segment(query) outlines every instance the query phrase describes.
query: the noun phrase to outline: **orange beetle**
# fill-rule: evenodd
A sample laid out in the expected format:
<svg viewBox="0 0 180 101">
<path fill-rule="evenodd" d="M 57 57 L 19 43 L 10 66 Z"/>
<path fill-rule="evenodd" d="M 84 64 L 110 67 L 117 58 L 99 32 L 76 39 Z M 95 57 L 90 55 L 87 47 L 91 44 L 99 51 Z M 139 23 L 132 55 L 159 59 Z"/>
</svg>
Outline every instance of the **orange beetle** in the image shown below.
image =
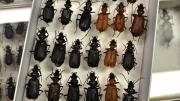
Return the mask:
<svg viewBox="0 0 180 101">
<path fill-rule="evenodd" d="M 126 20 L 127 22 L 127 16 L 126 18 L 124 14 L 123 14 L 125 11 L 124 7 L 125 7 L 123 3 L 124 2 L 119 2 L 121 3 L 117 6 L 116 10 L 118 13 L 117 14 L 113 19 L 112 27 L 114 31 L 114 35 L 116 30 L 117 32 L 118 30 L 119 34 L 125 30 L 126 29 L 125 24 Z"/>
<path fill-rule="evenodd" d="M 108 84 L 104 86 L 108 86 L 104 89 L 106 91 L 105 96 L 105 101 L 119 101 L 117 100 L 121 97 L 118 96 L 118 92 L 120 89 L 116 87 L 116 84 L 120 83 L 115 80 L 115 75 L 112 73 L 110 73 L 109 77 Z"/>
<path fill-rule="evenodd" d="M 132 14 L 132 15 L 134 18 L 132 24 L 132 25 L 129 30 L 130 30 L 130 31 L 134 37 L 142 36 L 141 35 L 145 32 L 143 31 L 147 30 L 147 21 L 146 17 L 148 16 L 144 16 L 144 11 L 145 13 L 144 8 L 146 8 L 142 5 L 144 4 L 140 4 L 139 6 L 138 4 L 137 14 Z"/>
<path fill-rule="evenodd" d="M 118 54 L 116 49 L 115 49 L 117 46 L 116 42 L 113 38 L 113 41 L 112 39 L 109 46 L 111 47 L 106 49 L 107 51 L 103 53 L 107 53 L 105 54 L 104 63 L 105 66 L 115 67 L 117 59 Z"/>
<path fill-rule="evenodd" d="M 104 3 L 102 6 L 101 11 L 102 12 L 98 14 L 98 18 L 96 22 L 96 28 L 100 33 L 106 30 L 107 30 L 108 26 L 109 26 L 108 23 L 109 18 L 108 17 L 110 13 L 107 13 L 108 9 L 108 7 L 107 3 Z"/>
</svg>

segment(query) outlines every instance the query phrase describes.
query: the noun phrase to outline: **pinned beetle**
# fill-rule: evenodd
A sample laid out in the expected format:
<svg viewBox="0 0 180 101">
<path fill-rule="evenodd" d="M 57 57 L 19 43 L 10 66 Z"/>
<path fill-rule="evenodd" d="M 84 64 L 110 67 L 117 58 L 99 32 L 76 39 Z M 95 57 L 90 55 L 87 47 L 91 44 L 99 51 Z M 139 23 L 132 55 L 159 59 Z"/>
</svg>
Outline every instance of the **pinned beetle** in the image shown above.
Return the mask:
<svg viewBox="0 0 180 101">
<path fill-rule="evenodd" d="M 112 27 L 114 31 L 114 35 L 116 30 L 117 32 L 118 30 L 119 34 L 118 37 L 122 31 L 123 32 L 126 28 L 125 25 L 126 20 L 127 22 L 127 16 L 126 18 L 124 14 L 125 10 L 124 7 L 125 7 L 123 3 L 124 2 L 120 2 L 120 3 L 117 7 L 116 9 L 117 13 L 115 17 L 113 19 Z"/>
<path fill-rule="evenodd" d="M 19 65 L 20 65 L 22 54 L 23 50 L 23 46 L 21 45 L 20 45 L 17 51 L 18 52 L 17 57 L 17 61 L 15 62 Z"/>
<path fill-rule="evenodd" d="M 53 21 L 54 16 L 57 11 L 56 8 L 55 10 L 53 5 L 55 1 L 51 0 L 46 0 L 45 6 L 46 7 L 42 8 L 42 14 L 39 16 L 41 20 L 46 21 L 44 22 L 49 23 Z"/>
<path fill-rule="evenodd" d="M 63 95 L 61 92 L 63 87 L 60 82 L 62 77 L 61 73 L 64 71 L 60 71 L 57 69 L 53 74 L 53 71 L 50 75 L 50 77 L 53 82 L 52 83 L 48 85 L 49 90 L 47 91 L 45 91 L 48 98 L 48 101 L 59 101 L 59 100 L 61 96 L 62 95 Z"/>
<path fill-rule="evenodd" d="M 141 5 L 138 5 L 137 14 L 132 14 L 133 18 L 134 17 L 132 22 L 132 26 L 129 28 L 131 29 L 129 29 L 133 36 L 134 37 L 139 37 L 143 34 L 146 29 L 147 31 L 147 21 L 146 17 L 148 16 L 144 16 L 144 14 L 145 10 L 144 12 L 145 6 L 144 8 L 143 4 L 139 4 Z"/>
<path fill-rule="evenodd" d="M 107 13 L 108 9 L 108 7 L 107 3 L 104 3 L 102 6 L 101 11 L 102 12 L 98 14 L 98 19 L 96 21 L 96 28 L 100 33 L 107 30 L 108 26 L 109 26 L 108 21 L 109 23 L 109 17 L 108 17 L 110 13 Z"/>
<path fill-rule="evenodd" d="M 72 68 L 79 68 L 81 60 L 81 54 L 83 54 L 79 51 L 82 49 L 81 45 L 82 43 L 78 38 L 71 47 L 72 51 L 70 52 L 69 53 L 70 57 L 69 62 L 69 66 Z"/>
<path fill-rule="evenodd" d="M 42 90 L 40 90 L 41 85 L 42 86 L 39 81 L 39 77 L 43 76 L 41 74 L 41 72 L 38 65 L 37 64 L 33 66 L 35 67 L 33 68 L 31 73 L 28 74 L 29 77 L 31 77 L 28 82 L 28 84 L 26 84 L 26 97 L 29 99 L 33 99 L 33 100 L 37 99 L 40 94 L 41 91 L 42 93 Z"/>
<path fill-rule="evenodd" d="M 110 45 L 109 44 L 110 48 L 106 48 L 106 52 L 103 53 L 105 53 L 104 64 L 106 66 L 115 67 L 117 60 L 118 53 L 116 49 L 115 49 L 117 46 L 117 44 L 115 40 L 113 40 L 115 39 L 111 40 Z"/>
<path fill-rule="evenodd" d="M 7 85 L 7 96 L 8 100 L 13 100 L 14 99 L 15 87 L 15 82 L 12 76 L 10 76 L 7 81 L 6 83 Z"/>
<path fill-rule="evenodd" d="M 24 22 L 20 22 L 20 24 L 19 22 L 16 29 L 16 33 L 19 34 L 23 34 L 23 33 L 25 29 L 25 23 Z"/>
<path fill-rule="evenodd" d="M 4 59 L 5 59 L 5 63 L 6 65 L 10 65 L 13 64 L 13 55 L 11 49 L 11 48 L 8 44 L 6 47 L 6 51 L 5 49 L 6 53 Z"/>
<path fill-rule="evenodd" d="M 7 23 L 9 24 L 5 24 L 4 30 L 4 34 L 7 39 L 12 39 L 14 37 L 15 33 L 11 24 Z"/>
<path fill-rule="evenodd" d="M 72 75 L 68 80 L 67 85 L 69 86 L 68 90 L 68 94 L 64 96 L 68 97 L 67 98 L 66 101 L 79 101 L 80 100 L 80 96 L 82 96 L 80 93 L 79 86 L 82 86 L 82 82 L 80 85 L 79 82 L 79 81 L 81 82 L 80 78 L 76 75 L 78 74 L 75 73 L 72 73 Z M 78 82 L 78 78 L 79 78 L 79 80 Z"/>
<path fill-rule="evenodd" d="M 103 95 L 99 93 L 101 93 L 101 88 L 99 83 L 98 78 L 95 74 L 95 72 L 90 72 L 88 77 L 86 81 L 85 80 L 85 84 L 87 81 L 87 85 L 89 85 L 89 87 L 88 88 L 84 88 L 85 92 L 85 96 L 86 100 L 84 101 L 100 101 L 100 100 L 102 96 Z"/>
<path fill-rule="evenodd" d="M 90 39 L 90 42 L 87 44 L 91 47 L 90 48 L 89 50 L 86 50 L 88 54 L 88 56 L 84 58 L 88 61 L 87 62 L 88 66 L 91 67 L 97 67 L 99 63 L 101 55 L 100 52 L 102 52 L 98 49 L 100 46 L 99 39 L 98 41 L 97 37 L 93 37 L 91 41 Z"/>
<path fill-rule="evenodd" d="M 48 49 L 49 46 L 51 46 L 47 44 L 46 39 L 49 35 L 45 27 L 42 27 L 40 31 L 39 29 L 37 35 L 38 38 L 36 38 L 36 42 L 34 51 L 30 51 L 33 53 L 34 53 L 34 59 L 40 62 L 44 60 L 49 52 Z"/>
<path fill-rule="evenodd" d="M 51 57 L 50 57 L 52 62 L 58 67 L 62 65 L 64 63 L 66 51 L 66 44 L 67 40 L 66 36 L 64 36 L 62 32 L 60 34 L 59 32 L 57 36 L 57 31 L 56 33 L 56 38 L 55 36 L 56 41 L 54 42 L 54 46 Z"/>
<path fill-rule="evenodd" d="M 125 54 L 122 55 L 122 63 L 121 64 L 125 70 L 129 73 L 132 68 L 135 68 L 136 64 L 137 66 L 136 59 L 134 56 L 135 47 L 133 43 L 131 42 L 133 41 L 129 41 L 127 44 L 127 48 L 126 49 Z"/>
<path fill-rule="evenodd" d="M 117 100 L 121 97 L 118 96 L 118 91 L 121 89 L 117 88 L 116 84 L 120 83 L 116 81 L 118 80 L 114 79 L 116 78 L 114 74 L 112 73 L 110 73 L 108 83 L 106 86 L 107 86 L 105 89 L 106 93 L 105 94 L 105 101 L 119 101 Z"/>
</svg>

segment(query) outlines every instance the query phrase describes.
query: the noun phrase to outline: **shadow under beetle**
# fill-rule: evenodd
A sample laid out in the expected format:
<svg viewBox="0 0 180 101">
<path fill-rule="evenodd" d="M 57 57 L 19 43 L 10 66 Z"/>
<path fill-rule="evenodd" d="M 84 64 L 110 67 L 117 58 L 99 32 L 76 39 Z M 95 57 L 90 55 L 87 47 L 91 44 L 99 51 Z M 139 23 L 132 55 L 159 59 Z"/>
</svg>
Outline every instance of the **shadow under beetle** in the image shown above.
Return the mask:
<svg viewBox="0 0 180 101">
<path fill-rule="evenodd" d="M 5 24 L 4 29 L 4 34 L 7 39 L 12 39 L 14 37 L 15 33 L 11 24 L 7 23 L 9 24 Z"/>
<path fill-rule="evenodd" d="M 88 66 L 91 67 L 97 67 L 99 63 L 101 55 L 100 52 L 102 52 L 98 49 L 100 46 L 99 39 L 98 41 L 97 37 L 93 37 L 88 44 L 90 47 L 90 49 L 85 51 L 88 53 L 88 56 L 84 58 L 88 61 L 87 62 Z"/>
<path fill-rule="evenodd" d="M 126 51 L 125 49 L 125 54 L 122 55 L 122 63 L 121 64 L 123 67 L 128 73 L 128 75 L 130 71 L 133 67 L 134 69 L 136 65 L 137 65 L 135 55 L 134 57 L 135 45 L 131 42 L 133 41 L 128 41 L 127 46 L 127 48 L 125 45 Z"/>
<path fill-rule="evenodd" d="M 67 97 L 66 100 L 67 101 L 79 101 L 80 100 L 80 96 L 82 96 L 80 93 L 79 86 L 82 86 L 81 80 L 80 79 L 77 75 L 77 73 L 76 72 L 72 73 L 72 74 L 68 80 L 67 85 L 69 86 L 68 90 L 68 94 L 67 95 L 63 95 Z M 81 84 L 79 84 L 79 82 L 80 81 Z M 79 79 L 79 80 L 78 82 L 78 77 Z"/>
<path fill-rule="evenodd" d="M 6 51 L 4 59 L 5 59 L 5 63 L 6 65 L 10 65 L 13 64 L 13 55 L 11 49 L 12 48 L 8 45 L 7 44 L 5 51 Z"/>
<path fill-rule="evenodd" d="M 25 25 L 27 25 L 23 22 L 19 22 L 21 23 L 18 23 L 16 30 L 16 33 L 19 34 L 23 34 L 23 33 L 25 29 Z"/>
<path fill-rule="evenodd" d="M 108 17 L 110 13 L 106 13 L 108 12 L 108 7 L 107 3 L 103 3 L 103 4 L 101 8 L 101 13 L 98 13 L 98 19 L 96 21 L 96 28 L 100 33 L 107 30 L 108 26 L 109 26 L 108 21 L 109 23 L 109 17 Z"/>
<path fill-rule="evenodd" d="M 132 14 L 131 19 L 133 20 L 132 23 L 132 25 L 129 29 L 133 36 L 133 37 L 137 37 L 141 36 L 144 32 L 146 29 L 147 31 L 147 20 L 148 22 L 147 18 L 146 20 L 147 16 L 144 16 L 145 10 L 144 12 L 145 6 L 144 8 L 143 4 L 139 4 L 141 5 L 138 5 L 137 14 Z M 133 16 L 135 18 L 132 19 Z"/>
<path fill-rule="evenodd" d="M 111 39 L 110 45 L 109 43 L 110 48 L 106 48 L 106 52 L 103 53 L 105 53 L 104 64 L 106 66 L 115 67 L 117 60 L 118 53 L 116 49 L 117 45 L 117 42 L 113 39 L 112 41 Z"/>
<path fill-rule="evenodd" d="M 16 62 L 19 66 L 20 64 L 22 56 L 23 48 L 23 47 L 24 46 L 20 45 L 17 51 L 18 52 L 17 55 L 17 60 Z"/>
<path fill-rule="evenodd" d="M 51 0 L 46 0 L 45 5 L 45 6 L 46 7 L 42 8 L 42 12 L 40 16 L 39 16 L 41 20 L 45 21 L 47 24 L 53 21 L 54 16 L 57 11 L 56 8 L 55 10 L 53 5 L 55 1 Z"/>
<path fill-rule="evenodd" d="M 77 40 L 76 39 L 74 43 L 71 47 L 72 51 L 70 52 L 69 53 L 70 58 L 69 59 L 69 66 L 72 68 L 79 68 L 81 60 L 81 54 L 83 54 L 79 51 L 83 48 L 81 46 L 82 42 L 78 39 Z"/>
<path fill-rule="evenodd" d="M 7 91 L 7 95 L 6 95 L 8 100 L 13 100 L 14 99 L 15 87 L 15 82 L 12 76 L 10 76 L 7 80 L 6 85 L 7 83 L 7 89 L 6 87 Z"/>
<path fill-rule="evenodd" d="M 41 30 L 38 30 L 37 35 L 38 38 L 36 38 L 36 42 L 34 51 L 30 51 L 34 54 L 34 59 L 40 62 L 44 60 L 49 52 L 48 50 L 50 45 L 47 44 L 46 39 L 49 35 L 45 27 L 42 27 Z"/>
<path fill-rule="evenodd" d="M 42 93 L 42 90 L 40 90 L 41 85 L 42 86 L 39 81 L 39 77 L 43 76 L 41 74 L 41 72 L 38 65 L 37 64 L 33 66 L 35 67 L 32 69 L 31 73 L 28 73 L 28 76 L 31 77 L 28 82 L 28 84 L 26 84 L 26 97 L 29 99 L 35 99 L 33 100 L 37 99 L 40 94 L 41 91 Z"/>
<path fill-rule="evenodd" d="M 58 67 L 62 65 L 64 63 L 66 51 L 66 44 L 67 40 L 66 36 L 64 36 L 62 32 L 60 34 L 59 32 L 57 36 L 57 32 L 54 33 L 56 33 L 55 38 L 56 41 L 54 42 L 54 46 L 51 57 L 50 57 L 52 62 Z"/>
<path fill-rule="evenodd" d="M 61 82 L 62 75 L 61 75 L 63 71 L 59 71 L 58 69 L 56 70 L 55 70 L 54 74 L 53 72 L 49 75 L 52 81 L 52 82 L 53 83 L 49 84 L 48 85 L 49 90 L 47 91 L 45 91 L 48 98 L 48 101 L 59 101 L 59 100 L 61 96 L 62 95 L 63 95 L 61 92 L 63 87 L 60 82 Z"/>
<path fill-rule="evenodd" d="M 105 86 L 107 86 L 104 90 L 106 91 L 105 96 L 105 101 L 119 101 L 117 100 L 121 97 L 118 96 L 118 91 L 121 89 L 117 88 L 116 84 L 120 83 L 118 82 L 117 82 L 115 78 L 117 77 L 112 73 L 110 73 L 109 76 L 108 84 Z"/>
<path fill-rule="evenodd" d="M 89 85 L 89 87 L 88 88 L 84 88 L 85 94 L 85 96 L 86 100 L 84 101 L 100 101 L 102 96 L 103 95 L 99 93 L 101 93 L 101 88 L 99 83 L 98 78 L 95 74 L 95 72 L 90 72 L 86 81 L 85 80 L 85 84 L 87 81 L 87 85 Z"/>
</svg>

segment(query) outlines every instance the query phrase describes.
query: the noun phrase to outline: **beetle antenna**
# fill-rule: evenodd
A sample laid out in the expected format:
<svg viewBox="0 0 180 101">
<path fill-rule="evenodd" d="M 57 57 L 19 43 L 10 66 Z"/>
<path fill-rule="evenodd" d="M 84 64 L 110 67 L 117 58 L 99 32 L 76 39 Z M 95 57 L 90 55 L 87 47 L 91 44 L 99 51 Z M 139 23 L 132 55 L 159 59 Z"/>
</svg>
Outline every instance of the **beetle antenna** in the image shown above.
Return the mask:
<svg viewBox="0 0 180 101">
<path fill-rule="evenodd" d="M 129 80 L 127 80 L 124 74 L 120 73 L 124 78 L 128 84 Z"/>
<path fill-rule="evenodd" d="M 134 84 L 135 84 L 142 79 L 143 79 L 145 78 L 141 77 L 135 81 Z"/>
</svg>

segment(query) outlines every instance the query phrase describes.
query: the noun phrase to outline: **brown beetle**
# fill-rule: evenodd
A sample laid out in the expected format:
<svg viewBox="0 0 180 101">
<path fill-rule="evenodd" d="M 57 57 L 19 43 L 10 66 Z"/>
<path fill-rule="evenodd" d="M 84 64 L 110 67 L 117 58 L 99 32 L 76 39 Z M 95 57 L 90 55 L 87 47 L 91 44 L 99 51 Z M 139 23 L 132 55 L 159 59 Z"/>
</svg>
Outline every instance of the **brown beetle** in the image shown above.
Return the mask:
<svg viewBox="0 0 180 101">
<path fill-rule="evenodd" d="M 116 42 L 113 38 L 113 41 L 112 39 L 109 46 L 111 47 L 106 49 L 107 51 L 103 53 L 107 53 L 105 54 L 104 63 L 105 66 L 115 67 L 117 59 L 118 54 L 116 49 L 115 49 L 117 46 Z"/>
<path fill-rule="evenodd" d="M 147 21 L 146 17 L 148 16 L 144 16 L 144 14 L 145 10 L 144 12 L 145 6 L 144 8 L 143 4 L 139 4 L 141 5 L 138 5 L 137 14 L 132 14 L 132 15 L 134 18 L 132 22 L 132 25 L 129 30 L 130 30 L 130 31 L 134 37 L 136 37 L 141 36 L 144 32 L 144 31 L 148 29 L 146 29 L 147 27 Z"/>
<path fill-rule="evenodd" d="M 110 73 L 109 77 L 108 84 L 104 86 L 108 86 L 104 89 L 106 91 L 105 96 L 105 101 L 118 101 L 118 98 L 120 98 L 118 95 L 118 91 L 121 89 L 117 88 L 116 84 L 120 83 L 116 81 L 115 76 L 113 73 Z"/>
<path fill-rule="evenodd" d="M 121 3 L 117 6 L 116 10 L 118 13 L 116 15 L 113 19 L 112 27 L 114 31 L 114 35 L 116 30 L 117 32 L 118 30 L 119 34 L 118 37 L 122 31 L 123 32 L 126 28 L 125 25 L 126 20 L 127 22 L 127 16 L 126 18 L 124 14 L 123 14 L 125 11 L 124 7 L 125 7 L 123 3 L 124 2 L 119 2 Z"/>
<path fill-rule="evenodd" d="M 107 13 L 108 9 L 108 7 L 107 3 L 104 3 L 102 6 L 101 11 L 102 12 L 98 14 L 98 18 L 96 22 L 96 28 L 100 33 L 106 30 L 107 30 L 108 26 L 109 26 L 108 23 L 109 18 L 108 17 L 110 13 Z"/>
</svg>

